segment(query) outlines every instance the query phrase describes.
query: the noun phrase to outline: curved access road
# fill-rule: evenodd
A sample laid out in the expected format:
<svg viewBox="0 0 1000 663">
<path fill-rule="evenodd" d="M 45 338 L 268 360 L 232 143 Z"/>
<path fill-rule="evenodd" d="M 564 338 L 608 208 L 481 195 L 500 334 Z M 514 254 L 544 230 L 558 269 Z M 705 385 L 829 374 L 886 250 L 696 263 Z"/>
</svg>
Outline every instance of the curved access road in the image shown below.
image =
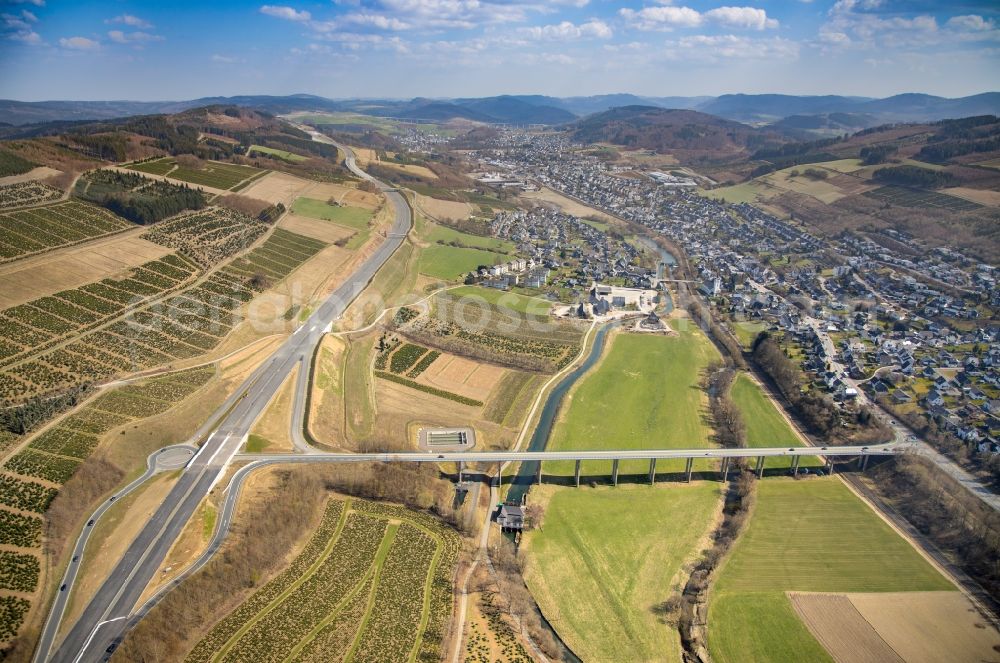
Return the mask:
<svg viewBox="0 0 1000 663">
<path fill-rule="evenodd" d="M 357 269 L 345 283 L 335 290 L 268 360 L 254 371 L 199 432 L 206 440 L 185 468 L 177 483 L 125 552 L 52 657 L 56 661 L 70 663 L 97 661 L 106 657 L 106 651 L 117 643 L 138 600 L 172 545 L 200 503 L 224 473 L 229 463 L 242 446 L 251 428 L 272 400 L 296 365 L 308 368 L 314 350 L 323 335 L 362 291 L 404 240 L 412 225 L 412 213 L 405 199 L 394 189 L 360 170 L 350 149 L 338 145 L 345 153 L 345 164 L 355 175 L 371 182 L 383 192 L 395 213 L 392 227 L 385 240 Z M 40 649 L 38 660 L 47 660 L 49 651 Z M 313 133 L 315 140 L 332 143 L 327 137 Z"/>
<path fill-rule="evenodd" d="M 74 548 L 71 560 L 67 567 L 38 644 L 36 660 L 44 659 L 50 650 L 66 608 L 73 586 L 81 565 L 86 546 L 97 522 L 118 500 L 132 492 L 158 472 L 182 468 L 198 450 L 194 446 L 182 444 L 163 448 L 148 455 L 146 472 L 106 500 L 92 513 L 81 533 Z"/>
</svg>

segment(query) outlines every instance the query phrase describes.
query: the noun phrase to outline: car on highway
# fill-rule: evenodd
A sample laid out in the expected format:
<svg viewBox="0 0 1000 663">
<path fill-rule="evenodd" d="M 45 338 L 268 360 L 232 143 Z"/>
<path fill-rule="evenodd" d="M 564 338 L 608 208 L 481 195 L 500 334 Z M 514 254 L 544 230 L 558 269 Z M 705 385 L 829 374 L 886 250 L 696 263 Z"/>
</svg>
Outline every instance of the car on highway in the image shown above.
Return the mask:
<svg viewBox="0 0 1000 663">
<path fill-rule="evenodd" d="M 95 522 L 95 520 L 94 519 L 90 519 L 87 524 L 88 527 L 93 526 Z"/>
<path fill-rule="evenodd" d="M 443 459 L 446 457 L 443 455 L 438 455 L 437 458 L 439 459 Z"/>
<path fill-rule="evenodd" d="M 65 591 L 67 587 L 67 583 L 63 583 L 60 588 L 60 592 Z"/>
<path fill-rule="evenodd" d="M 72 559 L 72 562 L 77 562 L 79 559 L 79 555 L 74 555 Z"/>
</svg>

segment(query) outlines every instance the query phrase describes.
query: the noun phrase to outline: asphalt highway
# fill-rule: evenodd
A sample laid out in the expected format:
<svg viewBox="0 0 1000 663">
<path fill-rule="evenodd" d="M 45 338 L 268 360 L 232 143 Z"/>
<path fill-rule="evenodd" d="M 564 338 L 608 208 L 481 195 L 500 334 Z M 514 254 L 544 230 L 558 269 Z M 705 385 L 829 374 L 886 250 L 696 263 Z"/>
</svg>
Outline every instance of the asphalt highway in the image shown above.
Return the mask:
<svg viewBox="0 0 1000 663">
<path fill-rule="evenodd" d="M 396 191 L 358 169 L 352 151 L 339 145 L 345 151 L 347 167 L 360 177 L 372 182 L 383 192 L 396 212 L 392 227 L 385 240 L 359 267 L 345 283 L 332 293 L 262 366 L 255 370 L 199 432 L 205 441 L 162 504 L 133 541 L 50 660 L 69 663 L 99 661 L 107 656 L 106 650 L 119 639 L 138 600 L 172 545 L 202 500 L 220 478 L 252 427 L 296 365 L 308 366 L 316 345 L 331 325 L 361 292 L 403 241 L 412 226 L 411 211 L 405 199 Z M 51 620 L 51 631 L 47 626 L 43 641 L 51 644 L 58 627 L 58 620 Z M 39 660 L 48 660 L 46 649 L 39 649 Z M 333 142 L 323 136 L 314 136 L 318 141 Z"/>
<path fill-rule="evenodd" d="M 186 445 L 177 445 L 158 450 L 147 457 L 147 471 L 100 505 L 91 515 L 78 538 L 71 560 L 64 574 L 60 589 L 57 593 L 46 624 L 39 642 L 36 659 L 44 659 L 50 650 L 59 624 L 65 611 L 73 585 L 80 568 L 86 546 L 97 522 L 117 501 L 130 493 L 155 474 L 164 471 L 183 467 L 196 452 L 196 448 Z"/>
</svg>

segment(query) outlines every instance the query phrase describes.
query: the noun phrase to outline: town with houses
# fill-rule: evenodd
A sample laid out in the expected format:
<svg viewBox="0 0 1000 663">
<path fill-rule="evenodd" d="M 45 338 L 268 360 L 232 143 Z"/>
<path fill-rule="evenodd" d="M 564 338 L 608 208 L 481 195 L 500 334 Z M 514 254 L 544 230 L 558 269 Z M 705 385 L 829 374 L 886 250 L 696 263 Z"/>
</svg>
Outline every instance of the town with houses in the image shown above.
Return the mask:
<svg viewBox="0 0 1000 663">
<path fill-rule="evenodd" d="M 563 136 L 505 130 L 488 147 L 469 154 L 495 182 L 549 188 L 605 212 L 642 225 L 678 244 L 690 258 L 698 276 L 697 287 L 748 348 L 759 331 L 769 331 L 814 379 L 814 384 L 846 406 L 877 403 L 889 416 L 909 425 L 897 435 L 932 426 L 939 449 L 985 468 L 1000 466 L 1000 329 L 979 323 L 1000 307 L 996 270 L 950 249 L 919 246 L 904 233 L 890 229 L 880 231 L 892 247 L 909 247 L 909 252 L 888 248 L 862 233 L 845 233 L 827 240 L 749 204 L 727 204 L 657 171 L 636 178 L 636 170 L 589 156 Z M 606 313 L 592 293 L 599 283 L 639 289 L 664 287 L 652 265 L 644 264 L 641 250 L 606 233 L 593 222 L 542 208 L 498 213 L 488 224 L 493 235 L 514 241 L 526 261 L 482 270 L 472 277 L 491 287 L 546 288 L 562 300 L 576 302 L 579 313 Z"/>
</svg>

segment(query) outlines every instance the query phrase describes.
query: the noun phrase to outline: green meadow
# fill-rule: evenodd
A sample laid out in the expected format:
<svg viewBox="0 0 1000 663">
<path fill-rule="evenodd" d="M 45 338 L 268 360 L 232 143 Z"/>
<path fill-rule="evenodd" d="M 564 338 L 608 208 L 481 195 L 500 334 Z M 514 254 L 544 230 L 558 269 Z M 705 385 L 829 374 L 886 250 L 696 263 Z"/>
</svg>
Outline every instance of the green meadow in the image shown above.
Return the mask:
<svg viewBox="0 0 1000 663">
<path fill-rule="evenodd" d="M 554 450 L 697 448 L 712 446 L 707 396 L 700 386 L 704 368 L 720 355 L 707 337 L 694 324 L 686 324 L 676 336 L 644 334 L 614 333 L 600 361 L 569 393 L 554 427 L 548 448 Z M 546 474 L 570 475 L 575 471 L 573 462 L 547 462 L 542 471 Z M 583 464 L 582 474 L 609 475 L 612 463 L 606 461 L 590 461 Z M 619 474 L 647 474 L 649 461 L 622 461 Z M 657 465 L 658 472 L 683 470 L 684 460 L 661 461 Z M 695 464 L 696 469 L 707 469 L 716 465 L 701 461 Z"/>
<path fill-rule="evenodd" d="M 542 612 L 563 639 L 582 660 L 590 662 L 635 661 L 681 661 L 679 633 L 661 622 L 653 609 L 680 588 L 682 563 L 693 557 L 700 538 L 710 529 L 720 498 L 720 483 L 697 482 L 690 484 L 632 485 L 572 488 L 545 486 L 532 491 L 532 499 L 547 503 L 542 529 L 527 533 L 522 548 L 526 561 L 525 579 Z"/>
<path fill-rule="evenodd" d="M 952 591 L 955 587 L 836 477 L 803 479 L 773 478 L 758 482 L 758 494 L 751 520 L 718 575 L 711 593 L 709 609 L 709 648 L 712 658 L 719 663 L 742 663 L 746 661 L 830 661 L 829 657 L 797 617 L 785 591 L 842 592 Z"/>
</svg>

